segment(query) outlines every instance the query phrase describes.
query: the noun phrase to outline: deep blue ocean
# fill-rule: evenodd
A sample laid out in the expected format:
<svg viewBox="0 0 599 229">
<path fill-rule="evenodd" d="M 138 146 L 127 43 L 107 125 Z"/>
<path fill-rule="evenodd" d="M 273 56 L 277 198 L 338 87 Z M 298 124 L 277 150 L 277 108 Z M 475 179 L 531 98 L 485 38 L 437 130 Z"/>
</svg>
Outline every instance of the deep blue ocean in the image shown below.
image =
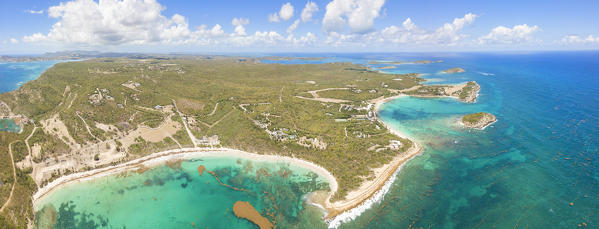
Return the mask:
<svg viewBox="0 0 599 229">
<path fill-rule="evenodd" d="M 423 154 L 410 161 L 400 172 L 390 190 L 381 201 L 354 220 L 341 226 L 343 228 L 575 228 L 580 227 L 599 228 L 599 52 L 532 52 L 528 53 L 453 53 L 351 54 L 287 54 L 291 56 L 325 56 L 320 60 L 265 61 L 276 63 L 294 64 L 336 62 L 351 62 L 377 68 L 386 64 L 367 64 L 371 60 L 403 61 L 426 60 L 442 60 L 442 63 L 398 65 L 397 69 L 385 69 L 389 73 L 422 73 L 428 84 L 448 84 L 476 80 L 481 86 L 480 96 L 475 104 L 467 104 L 451 99 L 402 97 L 384 104 L 379 115 L 385 122 L 415 139 L 425 148 Z M 289 193 L 296 202 L 286 202 L 295 213 L 286 215 L 285 220 L 291 222 L 299 228 L 324 227 L 324 223 L 314 223 L 320 213 L 308 207 L 302 208 L 297 196 L 304 192 Z M 458 126 L 457 121 L 461 115 L 481 111 L 490 112 L 497 116 L 499 121 L 484 130 L 468 130 Z M 18 82 L 30 80 L 24 73 L 20 79 L 6 77 L 7 64 L 0 64 L 0 91 L 13 90 Z M 235 217 L 229 217 L 230 204 L 214 211 L 235 222 L 229 225 L 239 228 L 253 228 L 253 224 L 237 222 Z M 226 188 L 210 187 L 211 195 L 234 196 L 239 199 L 239 194 L 228 193 Z M 456 74 L 442 74 L 441 71 L 452 67 L 463 67 L 467 72 Z M 268 202 L 258 198 L 250 201 L 258 210 Z M 214 167 L 215 170 L 228 171 L 226 167 Z M 71 214 L 85 209 L 72 208 Z M 64 199 L 64 203 L 78 204 L 70 200 Z M 197 213 L 203 208 L 198 204 Z"/>
</svg>

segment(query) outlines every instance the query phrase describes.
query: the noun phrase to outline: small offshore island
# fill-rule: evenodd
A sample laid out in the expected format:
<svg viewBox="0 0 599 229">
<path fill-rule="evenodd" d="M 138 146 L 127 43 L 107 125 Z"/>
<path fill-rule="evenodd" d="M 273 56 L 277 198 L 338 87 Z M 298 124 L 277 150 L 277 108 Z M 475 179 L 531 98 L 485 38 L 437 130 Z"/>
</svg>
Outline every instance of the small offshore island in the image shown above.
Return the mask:
<svg viewBox="0 0 599 229">
<path fill-rule="evenodd" d="M 442 71 L 445 73 L 450 74 L 457 73 L 461 73 L 466 72 L 463 68 L 455 67 L 457 68 L 452 68 Z"/>
<path fill-rule="evenodd" d="M 371 198 L 382 198 L 381 188 L 391 181 L 400 166 L 422 152 L 421 146 L 403 134 L 388 128 L 377 116 L 381 104 L 399 96 L 438 97 L 452 97 L 467 103 L 474 103 L 481 87 L 474 81 L 456 85 L 423 85 L 417 74 L 389 74 L 373 71 L 366 67 L 348 63 L 336 63 L 301 65 L 264 64 L 257 58 L 210 56 L 178 56 L 155 58 L 98 58 L 83 61 L 60 63 L 49 69 L 36 80 L 26 83 L 16 91 L 0 94 L 0 101 L 5 108 L 2 115 L 18 115 L 31 121 L 24 125 L 21 133 L 0 132 L 5 140 L 0 145 L 8 149 L 11 160 L 1 168 L 15 180 L 20 176 L 28 177 L 25 183 L 12 183 L 12 189 L 2 193 L 3 207 L 15 215 L 18 226 L 34 221 L 34 205 L 48 193 L 70 182 L 134 170 L 145 171 L 146 161 L 152 165 L 163 164 L 182 155 L 218 155 L 255 160 L 283 161 L 307 168 L 327 179 L 330 188 L 307 200 L 324 208 L 327 213 L 324 218 L 332 225 L 338 226 L 348 214 Z M 262 227 L 282 216 L 273 214 L 259 217 Z M 252 219 L 256 218 L 255 212 L 251 211 Z M 246 213 L 239 217 L 249 218 Z M 204 169 L 198 168 L 201 176 Z"/>
<path fill-rule="evenodd" d="M 497 118 L 492 114 L 484 112 L 477 112 L 479 113 L 475 113 L 469 114 L 464 116 L 460 119 L 462 124 L 466 127 L 471 128 L 483 130 L 484 129 L 497 121 Z"/>
</svg>

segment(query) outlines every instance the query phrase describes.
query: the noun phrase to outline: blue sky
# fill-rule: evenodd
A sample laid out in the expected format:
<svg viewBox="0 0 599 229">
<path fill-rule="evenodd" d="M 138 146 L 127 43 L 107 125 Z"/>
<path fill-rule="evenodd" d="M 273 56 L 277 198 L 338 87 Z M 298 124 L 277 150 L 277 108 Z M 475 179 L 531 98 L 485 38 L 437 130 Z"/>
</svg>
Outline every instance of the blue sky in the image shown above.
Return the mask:
<svg viewBox="0 0 599 229">
<path fill-rule="evenodd" d="M 143 0 L 95 0 L 45 1 L 0 1 L 0 54 L 28 54 L 75 49 L 109 51 L 144 52 L 294 52 L 437 51 L 549 50 L 599 49 L 599 1 L 435 1 L 335 0 L 267 1 L 223 0 L 219 1 Z"/>
</svg>

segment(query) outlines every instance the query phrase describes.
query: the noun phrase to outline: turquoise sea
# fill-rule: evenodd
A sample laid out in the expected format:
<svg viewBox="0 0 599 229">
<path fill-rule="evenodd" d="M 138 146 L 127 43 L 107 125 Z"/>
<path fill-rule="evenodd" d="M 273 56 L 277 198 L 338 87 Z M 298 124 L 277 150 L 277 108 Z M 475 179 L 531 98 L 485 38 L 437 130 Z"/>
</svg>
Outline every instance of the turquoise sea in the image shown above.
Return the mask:
<svg viewBox="0 0 599 229">
<path fill-rule="evenodd" d="M 304 206 L 304 195 L 316 190 L 328 189 L 328 183 L 315 173 L 306 169 L 282 163 L 258 162 L 227 157 L 217 158 L 212 157 L 200 159 L 186 160 L 179 165 L 168 166 L 163 163 L 159 166 L 141 173 L 131 171 L 124 174 L 103 177 L 83 182 L 69 184 L 40 199 L 36 206 L 36 225 L 43 228 L 55 219 L 54 228 L 256 228 L 251 222 L 236 217 L 232 209 L 235 201 L 248 201 L 260 212 L 282 227 L 286 228 L 326 227 L 320 218 L 322 213 L 318 208 Z M 214 174 L 204 171 L 201 176 L 197 168 L 202 165 Z"/>
<path fill-rule="evenodd" d="M 35 79 L 48 68 L 61 61 L 36 61 L 32 62 L 0 62 L 0 93 L 11 91 L 16 89 L 26 82 L 30 81 Z"/>
<path fill-rule="evenodd" d="M 464 104 L 451 99 L 400 98 L 385 104 L 379 114 L 385 122 L 415 138 L 425 146 L 424 154 L 408 163 L 383 201 L 351 223 L 341 226 L 345 228 L 555 228 L 599 227 L 599 52 L 549 52 L 543 53 L 495 54 L 445 54 L 412 58 L 439 58 L 444 63 L 425 65 L 404 65 L 390 72 L 415 72 L 428 74 L 425 78 L 435 79 L 433 83 L 453 83 L 475 79 L 481 86 L 480 96 L 476 104 Z M 491 112 L 498 117 L 498 122 L 483 131 L 461 129 L 455 122 L 461 115 L 479 111 Z M 462 67 L 468 72 L 460 74 L 438 74 L 442 70 L 451 67 Z"/>
<path fill-rule="evenodd" d="M 386 123 L 418 140 L 425 148 L 424 153 L 408 163 L 402 170 L 384 198 L 354 220 L 340 226 L 346 228 L 554 228 L 599 228 L 599 52 L 534 52 L 530 53 L 487 53 L 317 54 L 327 58 L 318 60 L 264 61 L 289 64 L 297 64 L 347 61 L 377 68 L 385 64 L 367 65 L 370 60 L 408 61 L 419 60 L 444 60 L 433 64 L 408 64 L 384 71 L 391 73 L 422 73 L 429 83 L 457 83 L 475 79 L 482 87 L 477 103 L 466 104 L 450 99 L 403 97 L 386 103 L 378 114 Z M 235 217 L 231 211 L 234 201 L 249 201 L 260 212 L 273 212 L 279 228 L 325 228 L 319 209 L 303 202 L 305 193 L 327 186 L 322 180 L 306 170 L 285 165 L 224 158 L 184 161 L 178 170 L 163 165 L 140 174 L 130 172 L 127 177 L 111 176 L 69 185 L 46 196 L 36 205 L 38 226 L 44 224 L 43 216 L 51 216 L 54 208 L 58 228 L 256 228 L 253 224 Z M 455 123 L 461 115 L 485 110 L 496 115 L 499 121 L 484 130 L 465 130 Z M 201 164 L 214 171 L 222 182 L 250 192 L 241 192 L 219 184 L 210 174 L 198 175 L 197 168 Z M 458 74 L 439 74 L 443 69 L 462 67 L 467 72 Z M 262 167 L 271 176 L 257 175 Z M 280 176 L 278 171 L 289 171 L 294 175 Z M 306 54 L 287 54 L 291 56 L 310 56 Z"/>
</svg>

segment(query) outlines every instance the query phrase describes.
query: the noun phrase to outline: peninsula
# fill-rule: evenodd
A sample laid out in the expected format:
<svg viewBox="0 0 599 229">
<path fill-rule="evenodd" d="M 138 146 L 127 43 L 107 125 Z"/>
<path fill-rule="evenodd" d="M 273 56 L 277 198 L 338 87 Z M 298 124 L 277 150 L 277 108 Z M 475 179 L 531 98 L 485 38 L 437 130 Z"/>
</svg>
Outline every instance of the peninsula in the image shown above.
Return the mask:
<svg viewBox="0 0 599 229">
<path fill-rule="evenodd" d="M 73 180 L 122 170 L 151 159 L 168 158 L 184 153 L 211 151 L 240 157 L 261 158 L 253 155 L 273 155 L 272 160 L 288 160 L 316 171 L 328 179 L 330 188 L 325 197 L 314 202 L 325 208 L 330 219 L 361 204 L 376 194 L 402 164 L 421 152 L 421 147 L 406 136 L 387 128 L 377 117 L 377 109 L 383 101 L 402 95 L 455 97 L 465 102 L 474 102 L 480 87 L 474 81 L 458 85 L 434 86 L 422 85 L 423 80 L 416 74 L 385 74 L 370 70 L 363 66 L 347 63 L 292 65 L 264 64 L 259 59 L 211 56 L 181 56 L 170 58 L 100 58 L 81 61 L 60 63 L 49 69 L 36 80 L 26 83 L 16 91 L 0 94 L 0 101 L 5 105 L 0 115 L 17 114 L 31 121 L 23 126 L 21 133 L 0 132 L 4 141 L 0 142 L 0 146 L 8 150 L 0 171 L 10 182 L 12 189 L 0 189 L 0 203 L 4 204 L 2 214 L 12 213 L 20 226 L 33 219 L 31 195 L 34 201 L 56 187 Z M 26 177 L 25 182 L 14 182 L 19 177 Z"/>
<path fill-rule="evenodd" d="M 401 90 L 403 93 L 414 96 L 421 97 L 450 97 L 455 98 L 463 102 L 470 103 L 474 103 L 478 96 L 480 89 L 480 85 L 474 81 L 470 81 L 465 83 L 453 85 L 425 85 L 417 86 L 407 89 Z"/>
</svg>

